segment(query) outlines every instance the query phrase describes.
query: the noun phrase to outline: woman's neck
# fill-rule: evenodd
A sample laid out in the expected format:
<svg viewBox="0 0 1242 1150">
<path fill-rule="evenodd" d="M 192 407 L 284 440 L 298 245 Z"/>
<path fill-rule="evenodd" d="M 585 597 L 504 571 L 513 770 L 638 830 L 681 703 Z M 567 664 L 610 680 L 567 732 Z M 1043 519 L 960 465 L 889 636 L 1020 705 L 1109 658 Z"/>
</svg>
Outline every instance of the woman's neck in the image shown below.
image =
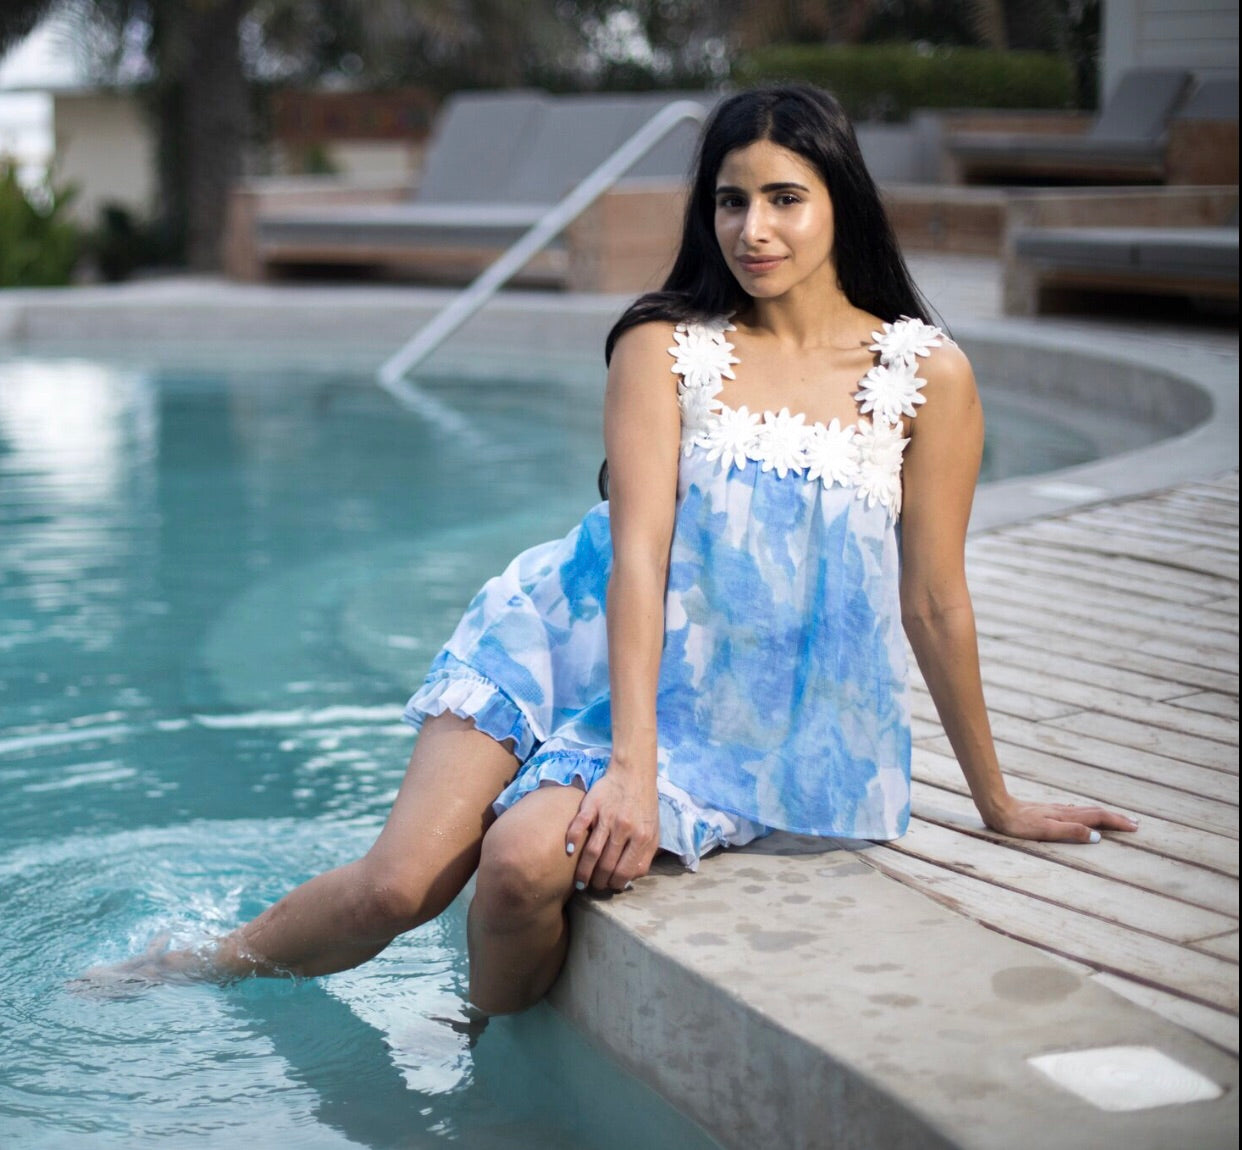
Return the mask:
<svg viewBox="0 0 1242 1150">
<path fill-rule="evenodd" d="M 831 290 L 818 289 L 808 283 L 775 299 L 752 298 L 750 305 L 742 317 L 748 325 L 767 332 L 782 344 L 806 348 L 841 343 L 843 336 L 850 339 L 867 325 L 868 315 L 849 301 L 842 290 L 834 284 Z"/>
</svg>

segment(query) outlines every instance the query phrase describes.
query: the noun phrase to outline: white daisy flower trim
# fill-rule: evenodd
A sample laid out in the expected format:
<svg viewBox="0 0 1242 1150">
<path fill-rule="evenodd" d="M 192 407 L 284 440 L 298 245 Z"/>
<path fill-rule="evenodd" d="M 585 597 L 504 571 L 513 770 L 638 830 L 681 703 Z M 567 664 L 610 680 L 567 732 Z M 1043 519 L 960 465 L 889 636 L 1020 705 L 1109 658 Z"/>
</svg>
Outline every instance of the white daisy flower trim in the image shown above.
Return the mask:
<svg viewBox="0 0 1242 1150">
<path fill-rule="evenodd" d="M 759 461 L 764 472 L 775 470 L 782 480 L 791 471 L 800 474 L 806 467 L 805 441 L 811 429 L 804 426 L 805 414 L 792 415 L 786 406 L 778 413 L 766 412 L 757 432 L 754 458 Z"/>
<path fill-rule="evenodd" d="M 918 358 L 927 358 L 932 348 L 940 346 L 946 341 L 941 330 L 916 318 L 902 317 L 894 323 L 884 323 L 881 331 L 871 333 L 875 342 L 868 349 L 880 353 L 882 364 L 904 363 L 913 366 Z"/>
<path fill-rule="evenodd" d="M 727 468 L 731 466 L 741 470 L 749 460 L 758 458 L 756 451 L 760 417 L 758 413 L 751 413 L 745 405 L 735 409 L 725 407 L 711 417 L 705 430 L 696 440 L 699 446 L 706 448 L 708 461 L 720 460 L 722 467 Z"/>
<path fill-rule="evenodd" d="M 710 389 L 704 388 L 683 389 L 679 397 L 683 445 L 687 444 L 687 439 L 692 443 L 695 438 L 702 433 L 712 415 L 722 409 L 723 404 L 711 394 Z"/>
<path fill-rule="evenodd" d="M 900 427 L 885 422 L 859 419 L 855 440 L 859 455 L 859 469 L 857 483 L 857 498 L 864 501 L 867 508 L 880 504 L 895 516 L 900 514 L 902 493 L 901 478 L 902 455 L 910 439 L 902 437 Z"/>
<path fill-rule="evenodd" d="M 807 467 L 806 476 L 808 480 L 819 480 L 824 488 L 853 485 L 858 481 L 860 460 L 856 427 L 852 425 L 843 428 L 838 419 L 834 419 L 827 426 L 818 422 L 811 428 L 803 449 Z"/>
<path fill-rule="evenodd" d="M 871 414 L 890 423 L 897 423 L 902 415 L 913 417 L 916 413 L 915 408 L 926 401 L 926 397 L 920 393 L 927 381 L 916 376 L 914 364 L 898 359 L 892 363 L 882 363 L 871 368 L 862 379 L 860 389 L 855 395 L 861 414 Z"/>
<path fill-rule="evenodd" d="M 724 332 L 734 330 L 729 321 L 717 319 L 708 323 L 678 324 L 674 331 L 675 344 L 667 350 L 675 358 L 671 371 L 682 377 L 680 387 L 684 389 L 709 389 L 712 395 L 721 389 L 723 378 L 734 379 L 732 365 L 740 361 L 731 354 L 734 346 L 725 339 Z"/>
<path fill-rule="evenodd" d="M 682 421 L 681 449 L 687 456 L 702 448 L 709 462 L 718 462 L 723 470 L 742 470 L 752 461 L 783 479 L 792 474 L 831 487 L 852 488 L 868 510 L 880 505 L 894 518 L 900 514 L 902 499 L 901 473 L 904 450 L 910 440 L 903 436 L 902 417 L 913 418 L 926 397 L 920 392 L 927 382 L 917 376 L 918 359 L 928 357 L 931 349 L 950 341 L 939 330 L 916 319 L 903 318 L 873 334 L 880 361 L 864 375 L 854 396 L 861 418 L 844 428 L 836 418 L 829 424 L 807 424 L 805 414 L 792 414 L 787 407 L 777 412 L 752 413 L 746 406 L 731 408 L 717 398 L 725 378 L 734 379 L 733 365 L 739 363 L 724 333 L 735 329 L 726 316 L 707 321 L 676 325 L 672 371 L 679 376 L 678 394 Z"/>
</svg>

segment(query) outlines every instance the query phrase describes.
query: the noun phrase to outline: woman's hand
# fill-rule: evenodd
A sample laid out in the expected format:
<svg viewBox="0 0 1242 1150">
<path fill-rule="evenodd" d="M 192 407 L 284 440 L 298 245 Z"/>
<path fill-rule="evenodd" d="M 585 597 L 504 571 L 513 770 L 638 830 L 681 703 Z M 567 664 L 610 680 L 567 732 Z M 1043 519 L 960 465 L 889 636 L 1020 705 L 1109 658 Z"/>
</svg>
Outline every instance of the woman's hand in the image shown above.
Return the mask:
<svg viewBox="0 0 1242 1150">
<path fill-rule="evenodd" d="M 1137 829 L 1137 822 L 1124 815 L 1099 807 L 1024 802 L 1010 797 L 995 811 L 984 814 L 984 821 L 991 829 L 1016 838 L 1046 841 L 1093 843 L 1100 840 L 1099 829 L 1131 832 Z"/>
<path fill-rule="evenodd" d="M 579 859 L 575 875 L 575 887 L 581 891 L 589 885 L 596 890 L 623 890 L 634 879 L 647 873 L 659 843 L 658 797 L 653 779 L 638 779 L 634 774 L 617 769 L 614 764 L 588 791 L 567 831 L 566 851 Z"/>
</svg>

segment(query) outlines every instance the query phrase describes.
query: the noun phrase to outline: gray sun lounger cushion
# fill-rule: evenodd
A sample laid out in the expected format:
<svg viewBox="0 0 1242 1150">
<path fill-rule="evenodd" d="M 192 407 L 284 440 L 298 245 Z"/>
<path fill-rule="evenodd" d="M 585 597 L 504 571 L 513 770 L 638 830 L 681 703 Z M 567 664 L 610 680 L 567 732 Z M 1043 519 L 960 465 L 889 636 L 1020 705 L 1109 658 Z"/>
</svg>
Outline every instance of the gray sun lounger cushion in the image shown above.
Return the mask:
<svg viewBox="0 0 1242 1150">
<path fill-rule="evenodd" d="M 1174 278 L 1179 277 L 1236 282 L 1238 277 L 1238 227 L 1221 226 L 1196 228 L 1116 227 L 1035 228 L 1015 233 L 1014 250 L 1017 257 L 1059 270 Z"/>
<path fill-rule="evenodd" d="M 506 189 L 542 123 L 550 100 L 544 93 L 520 91 L 460 93 L 451 97 L 438 118 L 428 148 L 416 201 L 422 203 L 490 203 L 503 199 Z"/>
<path fill-rule="evenodd" d="M 542 205 L 478 204 L 427 204 L 418 203 L 365 205 L 303 210 L 291 209 L 278 216 L 259 219 L 258 228 L 262 242 L 269 245 L 345 249 L 351 246 L 370 250 L 414 244 L 430 248 L 504 247 L 514 242 L 540 219 L 545 209 Z"/>
<path fill-rule="evenodd" d="M 1235 78 L 1204 81 L 1190 96 L 1174 118 L 1181 120 L 1237 121 L 1238 117 L 1239 99 L 1239 81 Z"/>
<path fill-rule="evenodd" d="M 966 166 L 1037 173 L 1040 166 L 1072 170 L 1077 166 L 1085 173 L 1104 166 L 1148 168 L 1160 166 L 1167 122 L 1190 82 L 1190 72 L 1178 69 L 1138 69 L 1125 74 L 1103 112 L 1081 136 L 1023 132 L 956 132 L 946 141 L 949 152 Z"/>
<path fill-rule="evenodd" d="M 1191 81 L 1191 73 L 1182 69 L 1135 69 L 1124 74 L 1109 100 L 1087 134 L 1093 141 L 1142 138 L 1157 141 L 1164 133 L 1168 120 L 1185 95 Z"/>
</svg>

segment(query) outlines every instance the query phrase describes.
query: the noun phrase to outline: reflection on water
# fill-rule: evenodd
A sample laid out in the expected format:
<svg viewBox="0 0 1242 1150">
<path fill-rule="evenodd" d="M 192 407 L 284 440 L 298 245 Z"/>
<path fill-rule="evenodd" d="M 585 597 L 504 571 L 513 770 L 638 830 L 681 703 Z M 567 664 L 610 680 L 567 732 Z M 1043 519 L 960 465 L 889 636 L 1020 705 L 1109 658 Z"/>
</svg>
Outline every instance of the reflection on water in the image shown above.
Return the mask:
<svg viewBox="0 0 1242 1150">
<path fill-rule="evenodd" d="M 701 1133 L 591 1050 L 547 1008 L 493 1024 L 476 1044 L 447 1024 L 462 1004 L 464 942 L 461 904 L 361 969 L 314 983 L 165 987 L 122 1001 L 72 994 L 65 984 L 86 967 L 134 954 L 160 933 L 187 944 L 232 927 L 311 874 L 354 857 L 371 842 L 399 780 L 411 738 L 397 720 L 404 700 L 475 587 L 517 548 L 566 529 L 592 501 L 598 455 L 599 373 L 517 389 L 488 381 L 432 382 L 439 404 L 468 418 L 469 436 L 399 409 L 367 380 L 334 373 L 157 371 L 51 359 L 0 362 L 0 811 L 0 1145 L 44 1148 L 260 1145 L 308 1147 L 711 1147 Z"/>
</svg>

